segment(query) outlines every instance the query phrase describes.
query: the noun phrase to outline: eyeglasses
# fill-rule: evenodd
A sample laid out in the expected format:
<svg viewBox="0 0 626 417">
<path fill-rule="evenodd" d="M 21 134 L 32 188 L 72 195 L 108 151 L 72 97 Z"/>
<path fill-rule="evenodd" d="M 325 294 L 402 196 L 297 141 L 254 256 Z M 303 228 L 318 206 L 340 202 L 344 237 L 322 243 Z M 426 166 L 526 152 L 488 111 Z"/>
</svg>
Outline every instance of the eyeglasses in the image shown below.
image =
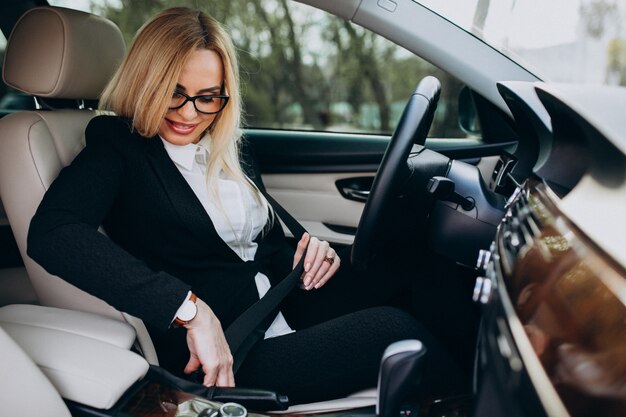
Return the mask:
<svg viewBox="0 0 626 417">
<path fill-rule="evenodd" d="M 184 106 L 188 101 L 192 102 L 197 112 L 204 114 L 215 114 L 223 110 L 229 100 L 229 96 L 221 94 L 217 95 L 208 95 L 190 96 L 180 91 L 175 90 L 170 100 L 169 110 L 173 110 L 178 109 Z"/>
</svg>

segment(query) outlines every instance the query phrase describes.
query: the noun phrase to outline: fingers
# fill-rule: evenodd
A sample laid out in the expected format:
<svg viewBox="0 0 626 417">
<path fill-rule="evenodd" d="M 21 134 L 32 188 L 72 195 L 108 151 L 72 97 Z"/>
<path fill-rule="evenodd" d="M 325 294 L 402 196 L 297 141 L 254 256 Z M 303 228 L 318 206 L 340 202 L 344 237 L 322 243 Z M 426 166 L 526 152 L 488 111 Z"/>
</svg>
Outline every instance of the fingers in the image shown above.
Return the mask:
<svg viewBox="0 0 626 417">
<path fill-rule="evenodd" d="M 340 266 L 341 260 L 333 248 L 329 248 L 329 250 L 324 258 L 323 262 L 316 275 L 314 279 L 312 284 L 315 289 L 319 289 L 333 276 Z M 332 263 L 326 260 L 324 260 L 327 258 L 333 259 Z"/>
<path fill-rule="evenodd" d="M 315 237 L 311 237 L 309 243 L 306 253 L 304 264 L 304 268 L 305 272 L 303 280 L 303 284 L 307 290 L 312 288 L 311 284 L 319 267 L 321 263 L 321 260 L 318 260 L 318 255 L 324 253 L 327 249 L 327 245 L 324 249 L 324 246 L 329 244 L 327 242 L 321 241 Z"/>
<path fill-rule="evenodd" d="M 184 370 L 185 373 L 191 373 L 201 366 L 204 373 L 203 386 L 234 386 L 233 358 L 223 332 L 220 322 L 207 304 L 198 298 L 197 302 L 198 312 L 195 318 L 185 326 L 187 330 L 187 343 L 191 357 Z"/>
<path fill-rule="evenodd" d="M 203 366 L 203 371 L 206 373 L 203 381 L 203 385 L 208 387 L 211 386 L 234 387 L 234 376 L 232 368 L 233 363 L 231 356 L 229 361 L 228 357 L 225 361 L 220 361 L 221 364 L 212 364 Z"/>
<path fill-rule="evenodd" d="M 338 257 L 334 249 L 330 247 L 329 243 L 325 241 L 321 241 L 315 237 L 311 237 L 305 258 L 305 272 L 303 275 L 303 284 L 305 289 L 308 290 L 315 288 L 319 288 L 327 282 L 330 277 L 332 277 L 339 267 Z M 330 258 L 334 261 L 332 264 L 325 258 Z"/>
<path fill-rule="evenodd" d="M 204 364 L 202 368 L 205 374 L 203 382 L 203 386 L 212 386 L 216 385 L 218 375 L 219 371 L 218 365 L 214 363 L 208 364 Z"/>
<path fill-rule="evenodd" d="M 188 362 L 184 369 L 184 373 L 186 374 L 190 374 L 195 371 L 200 367 L 200 362 L 198 358 L 195 354 L 191 354 Z"/>
<path fill-rule="evenodd" d="M 232 370 L 232 358 L 230 362 L 221 366 L 217 364 L 209 364 L 207 363 L 202 365 L 202 370 L 204 373 L 203 385 L 207 386 L 234 386 L 234 378 Z M 195 354 L 191 354 L 189 361 L 184 369 L 184 374 L 189 374 L 195 371 L 200 367 L 201 363 L 199 359 Z"/>
<path fill-rule="evenodd" d="M 300 240 L 297 245 L 293 263 L 292 268 L 293 270 L 298 263 L 303 255 L 308 243 L 309 243 L 310 236 L 309 234 L 305 232 Z"/>
<path fill-rule="evenodd" d="M 332 251 L 334 257 L 334 251 L 329 245 L 327 241 L 322 241 L 318 247 L 318 251 L 317 251 L 313 265 L 309 274 L 311 278 L 309 286 L 314 287 L 319 280 L 326 272 L 329 269 L 330 263 L 325 261 L 326 257 L 332 257 L 328 254 Z"/>
<path fill-rule="evenodd" d="M 232 369 L 232 365 L 227 369 L 223 371 L 225 372 L 220 372 L 216 382 L 216 385 L 222 387 L 233 387 L 235 386 L 234 379 L 234 375 Z"/>
<path fill-rule="evenodd" d="M 309 246 L 306 253 L 304 266 L 306 273 L 312 277 L 314 276 L 313 272 L 317 271 L 323 259 L 324 255 L 328 250 L 329 246 L 328 242 L 324 241 L 320 241 L 317 237 L 312 237 L 309 242 Z"/>
</svg>

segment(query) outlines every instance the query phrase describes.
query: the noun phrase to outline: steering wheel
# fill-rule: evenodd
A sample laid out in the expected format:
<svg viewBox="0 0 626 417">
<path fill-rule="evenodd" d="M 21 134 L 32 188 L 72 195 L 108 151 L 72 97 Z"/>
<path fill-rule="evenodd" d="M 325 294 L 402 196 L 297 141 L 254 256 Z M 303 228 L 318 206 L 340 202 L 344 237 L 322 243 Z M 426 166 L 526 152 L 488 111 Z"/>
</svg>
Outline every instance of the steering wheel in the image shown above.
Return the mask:
<svg viewBox="0 0 626 417">
<path fill-rule="evenodd" d="M 379 233 L 380 222 L 378 220 L 384 216 L 391 199 L 399 193 L 403 182 L 410 174 L 407 159 L 414 144 L 424 145 L 429 130 L 433 120 L 434 114 L 440 94 L 441 86 L 438 79 L 430 75 L 421 80 L 405 106 L 401 117 L 388 145 L 374 180 L 358 226 L 351 252 L 351 264 L 360 269 L 365 269 L 373 253 L 375 240 Z"/>
</svg>

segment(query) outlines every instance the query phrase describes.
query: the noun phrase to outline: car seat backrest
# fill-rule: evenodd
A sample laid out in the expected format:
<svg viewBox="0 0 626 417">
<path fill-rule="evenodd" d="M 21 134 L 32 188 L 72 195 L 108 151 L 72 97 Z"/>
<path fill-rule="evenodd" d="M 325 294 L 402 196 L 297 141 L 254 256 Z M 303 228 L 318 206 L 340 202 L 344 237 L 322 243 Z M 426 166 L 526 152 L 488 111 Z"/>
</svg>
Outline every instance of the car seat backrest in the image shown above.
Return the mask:
<svg viewBox="0 0 626 417">
<path fill-rule="evenodd" d="M 0 195 L 28 273 L 40 303 L 44 305 L 101 313 L 121 319 L 120 313 L 104 302 L 49 274 L 26 255 L 26 240 L 29 224 L 45 192 L 63 167 L 69 164 L 84 146 L 84 131 L 87 124 L 97 113 L 93 110 L 66 109 L 16 112 L 0 119 Z M 7 85 L 31 95 L 52 99 L 92 100 L 97 98 L 123 59 L 125 48 L 122 34 L 115 24 L 103 18 L 79 11 L 54 7 L 41 7 L 29 10 L 17 22 L 8 41 L 3 68 L 3 79 Z"/>
</svg>

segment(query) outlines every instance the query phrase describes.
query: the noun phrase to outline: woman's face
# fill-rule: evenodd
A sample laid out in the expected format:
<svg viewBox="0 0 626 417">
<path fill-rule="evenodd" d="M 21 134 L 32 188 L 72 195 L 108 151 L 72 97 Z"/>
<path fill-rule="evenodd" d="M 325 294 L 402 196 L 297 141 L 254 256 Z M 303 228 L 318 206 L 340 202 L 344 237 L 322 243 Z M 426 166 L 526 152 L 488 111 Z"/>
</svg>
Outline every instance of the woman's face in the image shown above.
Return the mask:
<svg viewBox="0 0 626 417">
<path fill-rule="evenodd" d="M 220 94 L 223 78 L 222 61 L 218 54 L 211 50 L 200 49 L 193 52 L 183 68 L 177 84 L 176 90 L 191 96 Z M 191 143 L 196 143 L 200 140 L 203 133 L 210 125 L 218 114 L 205 114 L 197 112 L 192 102 L 188 101 L 180 109 L 168 110 L 159 128 L 159 134 L 164 140 L 176 145 L 185 145 Z"/>
</svg>

